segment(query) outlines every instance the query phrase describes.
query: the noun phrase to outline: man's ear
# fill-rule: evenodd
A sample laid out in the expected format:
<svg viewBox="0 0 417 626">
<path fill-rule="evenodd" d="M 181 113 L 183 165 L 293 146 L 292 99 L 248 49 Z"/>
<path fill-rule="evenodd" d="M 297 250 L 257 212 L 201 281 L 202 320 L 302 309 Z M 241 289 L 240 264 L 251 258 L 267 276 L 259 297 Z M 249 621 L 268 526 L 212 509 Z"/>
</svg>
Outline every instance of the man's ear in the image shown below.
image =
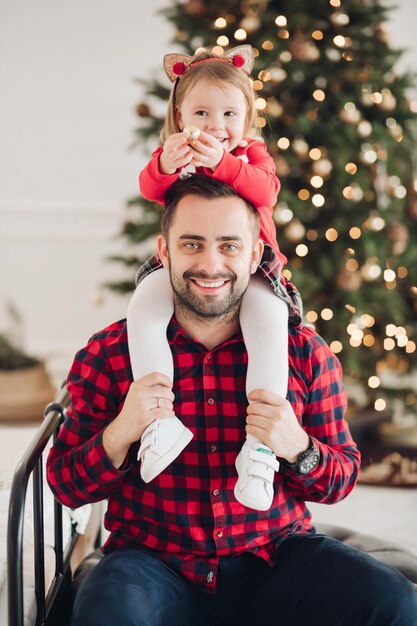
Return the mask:
<svg viewBox="0 0 417 626">
<path fill-rule="evenodd" d="M 264 245 L 263 241 L 259 238 L 258 238 L 253 249 L 252 254 L 252 259 L 250 272 L 253 274 L 257 271 L 257 269 L 261 261 L 264 249 Z"/>
<path fill-rule="evenodd" d="M 169 258 L 168 247 L 166 239 L 161 233 L 157 238 L 157 248 L 158 254 L 162 262 L 165 269 L 169 269 Z"/>
</svg>

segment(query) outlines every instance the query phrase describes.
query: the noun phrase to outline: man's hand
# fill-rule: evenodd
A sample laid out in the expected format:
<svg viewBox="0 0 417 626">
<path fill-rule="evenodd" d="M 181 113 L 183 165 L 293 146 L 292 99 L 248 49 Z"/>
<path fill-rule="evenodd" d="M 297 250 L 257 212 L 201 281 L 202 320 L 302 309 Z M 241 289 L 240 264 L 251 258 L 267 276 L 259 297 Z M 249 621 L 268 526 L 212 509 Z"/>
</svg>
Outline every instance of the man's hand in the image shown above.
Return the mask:
<svg viewBox="0 0 417 626">
<path fill-rule="evenodd" d="M 275 454 L 291 463 L 295 462 L 299 454 L 309 448 L 309 437 L 300 425 L 289 402 L 279 395 L 269 391 L 260 389 L 251 391 L 248 397 L 251 403 L 247 409 L 247 423 L 246 432 L 256 437 L 271 449 Z"/>
<path fill-rule="evenodd" d="M 174 174 L 177 170 L 179 168 L 183 167 L 189 163 L 193 157 L 193 152 L 188 142 L 187 135 L 183 132 L 170 135 L 164 144 L 163 149 L 159 157 L 159 168 L 161 173 L 166 174 Z"/>
<path fill-rule="evenodd" d="M 205 132 L 201 131 L 199 138 L 196 142 L 192 144 L 193 157 L 190 163 L 196 167 L 205 167 L 214 170 L 219 164 L 223 157 L 224 150 L 220 142 L 213 136 Z"/>
<path fill-rule="evenodd" d="M 146 427 L 156 419 L 174 417 L 173 405 L 174 395 L 171 389 L 172 383 L 168 377 L 161 373 L 155 372 L 135 381 L 131 384 L 122 409 L 118 416 L 105 428 L 103 435 L 103 445 L 107 455 L 115 467 L 120 467 L 124 461 L 130 445 L 140 439 Z"/>
</svg>

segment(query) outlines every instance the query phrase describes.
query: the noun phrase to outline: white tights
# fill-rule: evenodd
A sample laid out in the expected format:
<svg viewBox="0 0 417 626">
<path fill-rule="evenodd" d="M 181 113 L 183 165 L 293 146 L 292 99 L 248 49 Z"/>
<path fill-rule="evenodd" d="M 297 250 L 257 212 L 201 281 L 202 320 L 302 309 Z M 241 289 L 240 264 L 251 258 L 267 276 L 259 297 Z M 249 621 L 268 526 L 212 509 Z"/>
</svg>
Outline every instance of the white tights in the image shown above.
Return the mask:
<svg viewBox="0 0 417 626">
<path fill-rule="evenodd" d="M 267 389 L 285 397 L 287 392 L 288 376 L 288 306 L 275 295 L 265 279 L 255 275 L 250 280 L 248 288 L 242 300 L 240 311 L 240 323 L 248 355 L 248 364 L 246 384 L 246 394 L 255 389 Z M 166 335 L 168 325 L 174 311 L 173 296 L 168 270 L 162 268 L 153 272 L 141 281 L 134 293 L 127 310 L 128 345 L 133 376 L 135 380 L 155 371 L 165 374 L 173 381 L 173 359 Z"/>
</svg>

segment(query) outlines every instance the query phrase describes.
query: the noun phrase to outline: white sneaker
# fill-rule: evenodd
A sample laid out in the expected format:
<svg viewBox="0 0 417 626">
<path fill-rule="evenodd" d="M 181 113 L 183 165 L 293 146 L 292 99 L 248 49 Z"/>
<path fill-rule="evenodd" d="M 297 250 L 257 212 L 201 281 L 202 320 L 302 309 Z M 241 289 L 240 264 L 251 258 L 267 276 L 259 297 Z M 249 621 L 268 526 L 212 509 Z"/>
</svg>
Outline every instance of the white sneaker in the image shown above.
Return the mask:
<svg viewBox="0 0 417 626">
<path fill-rule="evenodd" d="M 279 470 L 279 463 L 271 449 L 263 444 L 259 442 L 250 443 L 246 441 L 236 459 L 235 463 L 238 474 L 238 480 L 234 489 L 234 493 L 236 500 L 247 507 L 258 510 L 268 510 L 271 506 L 274 493 L 273 485 L 274 479 L 274 473 Z"/>
<path fill-rule="evenodd" d="M 158 419 L 151 423 L 143 432 L 137 458 L 141 461 L 140 473 L 143 480 L 148 483 L 165 469 L 180 453 L 188 444 L 193 437 L 192 432 L 176 417 Z"/>
</svg>

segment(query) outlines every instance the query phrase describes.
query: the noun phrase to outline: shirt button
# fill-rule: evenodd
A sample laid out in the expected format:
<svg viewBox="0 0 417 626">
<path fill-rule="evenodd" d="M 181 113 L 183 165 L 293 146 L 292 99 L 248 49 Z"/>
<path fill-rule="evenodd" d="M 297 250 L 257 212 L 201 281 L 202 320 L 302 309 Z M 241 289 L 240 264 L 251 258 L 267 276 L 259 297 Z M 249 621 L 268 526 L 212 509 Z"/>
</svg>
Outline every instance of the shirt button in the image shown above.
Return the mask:
<svg viewBox="0 0 417 626">
<path fill-rule="evenodd" d="M 209 405 L 213 405 L 215 401 L 213 398 L 208 398 L 207 402 L 208 402 Z"/>
<path fill-rule="evenodd" d="M 219 496 L 220 492 L 219 489 L 216 489 L 212 491 L 213 495 L 214 496 Z"/>
<path fill-rule="evenodd" d="M 211 359 L 211 354 L 207 354 L 206 359 L 209 360 Z"/>
<path fill-rule="evenodd" d="M 219 538 L 223 537 L 223 533 L 224 535 L 223 531 L 219 530 L 218 532 L 217 530 L 217 534 L 216 532 L 218 538 Z"/>
<path fill-rule="evenodd" d="M 211 445 L 210 448 L 211 452 L 215 452 L 217 450 L 217 446 L 215 445 Z"/>
<path fill-rule="evenodd" d="M 208 583 L 212 583 L 214 578 L 214 573 L 215 572 L 211 571 L 207 574 L 207 581 Z"/>
</svg>

